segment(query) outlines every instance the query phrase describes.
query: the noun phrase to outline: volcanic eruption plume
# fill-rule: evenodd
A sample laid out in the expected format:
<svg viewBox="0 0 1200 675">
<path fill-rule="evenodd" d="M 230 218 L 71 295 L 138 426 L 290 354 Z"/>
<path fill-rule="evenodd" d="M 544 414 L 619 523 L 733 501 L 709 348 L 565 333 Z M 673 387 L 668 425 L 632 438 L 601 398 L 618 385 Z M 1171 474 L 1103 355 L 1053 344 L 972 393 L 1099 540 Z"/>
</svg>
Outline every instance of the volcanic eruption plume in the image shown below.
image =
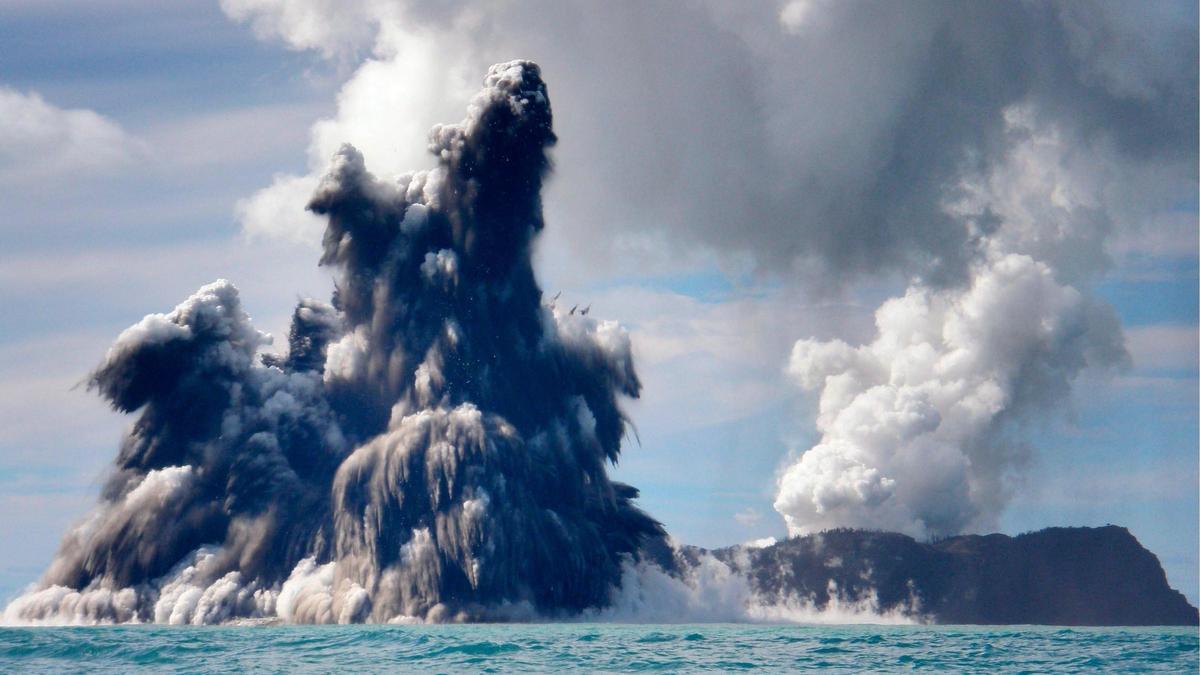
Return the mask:
<svg viewBox="0 0 1200 675">
<path fill-rule="evenodd" d="M 120 334 L 89 384 L 123 413 L 137 413 L 95 510 L 67 535 L 40 584 L 7 607 L 6 619 L 24 621 L 211 623 L 241 617 L 273 617 L 299 622 L 477 619 L 574 611 L 606 604 L 621 577 L 621 564 L 664 536 L 660 525 L 634 506 L 635 488 L 608 480 L 606 463 L 617 459 L 626 423 L 618 399 L 640 393 L 627 333 L 615 323 L 559 310 L 544 301 L 531 266 L 531 244 L 543 226 L 540 189 L 550 165 L 545 150 L 555 142 L 547 91 L 535 63 L 518 61 L 492 66 L 463 123 L 434 127 L 429 142 L 438 166 L 385 182 L 367 172 L 361 152 L 347 145 L 338 152 L 308 207 L 328 219 L 321 262 L 336 272 L 332 303 L 303 299 L 294 312 L 286 355 L 258 355 L 268 338 L 253 328 L 230 282 L 206 285 L 168 314 L 152 314 Z"/>
</svg>

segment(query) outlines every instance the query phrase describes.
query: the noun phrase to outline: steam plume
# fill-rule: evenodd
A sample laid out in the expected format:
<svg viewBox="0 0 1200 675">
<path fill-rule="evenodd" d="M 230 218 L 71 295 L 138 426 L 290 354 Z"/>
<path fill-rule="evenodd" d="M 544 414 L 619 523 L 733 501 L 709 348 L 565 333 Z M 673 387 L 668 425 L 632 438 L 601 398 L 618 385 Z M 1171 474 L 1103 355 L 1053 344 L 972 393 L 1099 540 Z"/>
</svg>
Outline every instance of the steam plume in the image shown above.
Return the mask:
<svg viewBox="0 0 1200 675">
<path fill-rule="evenodd" d="M 788 466 L 781 475 L 775 505 L 794 535 L 835 527 L 860 527 L 901 531 L 917 537 L 951 535 L 965 530 L 994 528 L 1029 454 L 1021 426 L 1046 410 L 1062 409 L 1074 379 L 1086 367 L 1112 367 L 1127 360 L 1119 324 L 1111 308 L 1090 295 L 1088 281 L 1102 265 L 1078 265 L 1080 251 L 1100 251 L 1108 229 L 1103 210 L 1096 208 L 1103 185 L 1084 179 L 1074 163 L 1100 166 L 1098 157 L 1080 156 L 1056 129 L 1040 127 L 1028 109 L 1015 107 L 1005 114 L 1012 149 L 997 168 L 984 175 L 966 178 L 943 205 L 948 217 L 956 218 L 971 242 L 967 282 L 949 288 L 915 279 L 902 296 L 886 300 L 875 313 L 877 334 L 871 343 L 855 347 L 840 341 L 799 340 L 793 349 L 787 371 L 802 387 L 819 392 L 819 442 Z"/>
<path fill-rule="evenodd" d="M 545 306 L 530 263 L 532 241 L 543 227 L 540 188 L 549 165 L 545 149 L 555 142 L 547 90 L 535 63 L 518 61 L 492 66 L 463 123 L 434 127 L 429 144 L 438 166 L 385 182 L 367 172 L 360 151 L 345 145 L 337 154 L 308 207 L 328 219 L 321 262 L 336 271 L 332 304 L 304 299 L 295 310 L 286 355 L 255 356 L 269 338 L 253 328 L 233 285 L 224 280 L 206 286 L 169 313 L 150 315 L 121 334 L 89 381 L 119 411 L 136 414 L 96 509 L 68 534 L 40 585 L 6 608 L 7 620 L 208 623 L 238 617 L 277 617 L 296 622 L 445 620 L 573 611 L 604 605 L 621 577 L 621 563 L 663 536 L 660 525 L 632 505 L 638 490 L 609 480 L 605 463 L 616 461 L 626 422 L 617 399 L 640 393 L 627 334 L 617 325 Z"/>
</svg>

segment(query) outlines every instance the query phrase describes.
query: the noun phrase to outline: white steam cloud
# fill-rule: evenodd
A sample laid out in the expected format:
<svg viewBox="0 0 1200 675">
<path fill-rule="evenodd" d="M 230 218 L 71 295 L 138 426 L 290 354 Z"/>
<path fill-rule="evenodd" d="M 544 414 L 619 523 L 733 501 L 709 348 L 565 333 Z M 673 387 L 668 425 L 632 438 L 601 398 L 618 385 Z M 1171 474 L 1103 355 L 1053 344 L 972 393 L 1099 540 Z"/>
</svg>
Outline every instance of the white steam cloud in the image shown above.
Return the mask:
<svg viewBox="0 0 1200 675">
<path fill-rule="evenodd" d="M 877 334 L 871 343 L 855 347 L 840 341 L 799 340 L 794 346 L 786 372 L 802 387 L 819 393 L 818 442 L 783 471 L 775 504 L 793 535 L 841 526 L 895 530 L 921 538 L 995 527 L 1030 451 L 1021 434 L 1021 423 L 1065 406 L 1073 379 L 1086 367 L 1114 367 L 1127 359 L 1119 326 L 1111 308 L 1089 295 L 1086 282 L 1104 262 L 1101 244 L 1108 229 L 1102 208 L 1108 186 L 1100 175 L 1076 170 L 1072 163 L 1103 167 L 1102 157 L 1075 158 L 1057 130 L 1036 128 L 1027 109 L 1007 111 L 1007 133 L 1015 139 L 1006 162 L 984 177 L 965 179 L 944 207 L 972 236 L 974 255 L 965 284 L 946 288 L 915 281 L 902 296 L 886 300 L 875 313 Z"/>
</svg>

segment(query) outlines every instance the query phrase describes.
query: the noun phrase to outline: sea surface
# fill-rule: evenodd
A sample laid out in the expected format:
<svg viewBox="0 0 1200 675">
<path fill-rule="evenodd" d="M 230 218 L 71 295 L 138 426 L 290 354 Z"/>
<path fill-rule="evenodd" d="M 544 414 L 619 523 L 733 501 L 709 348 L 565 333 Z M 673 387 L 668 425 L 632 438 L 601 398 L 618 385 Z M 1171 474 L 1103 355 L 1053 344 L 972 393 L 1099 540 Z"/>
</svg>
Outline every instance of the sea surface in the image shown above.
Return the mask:
<svg viewBox="0 0 1200 675">
<path fill-rule="evenodd" d="M 592 672 L 639 671 L 695 672 L 700 671 L 883 671 L 935 669 L 958 672 L 1197 672 L 1200 644 L 1196 628 L 1115 628 L 743 625 L 506 624 L 502 625 L 384 626 L 273 626 L 185 627 L 140 626 L 49 628 L 0 628 L 0 672 L 126 672 L 137 670 L 195 673 L 275 672 L 526 672 L 576 670 Z"/>
</svg>

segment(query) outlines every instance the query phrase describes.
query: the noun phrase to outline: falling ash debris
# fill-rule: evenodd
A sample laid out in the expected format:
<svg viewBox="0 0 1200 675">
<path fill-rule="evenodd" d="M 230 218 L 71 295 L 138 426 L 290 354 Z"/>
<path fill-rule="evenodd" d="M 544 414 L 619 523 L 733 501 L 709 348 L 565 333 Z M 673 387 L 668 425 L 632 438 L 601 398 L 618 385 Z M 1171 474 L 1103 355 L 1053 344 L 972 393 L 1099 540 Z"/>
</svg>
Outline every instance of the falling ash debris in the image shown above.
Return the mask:
<svg viewBox="0 0 1200 675">
<path fill-rule="evenodd" d="M 629 564 L 665 544 L 661 525 L 634 506 L 637 489 L 608 479 L 606 464 L 616 461 L 626 426 L 619 399 L 640 394 L 627 333 L 617 324 L 546 305 L 531 266 L 531 245 L 543 226 L 540 192 L 554 138 L 546 89 L 536 64 L 517 60 L 491 68 L 463 123 L 434 127 L 429 139 L 437 167 L 384 182 L 366 171 L 362 153 L 347 144 L 337 154 L 308 207 L 328 219 L 321 262 L 335 272 L 332 303 L 303 299 L 294 312 L 286 355 L 259 355 L 268 338 L 253 328 L 231 282 L 206 285 L 168 314 L 152 314 L 120 334 L 89 383 L 120 412 L 136 414 L 96 508 L 68 533 L 43 579 L 4 611 L 7 622 L 120 622 L 211 623 L 263 616 L 302 622 L 469 620 L 561 615 L 607 605 Z"/>
</svg>

